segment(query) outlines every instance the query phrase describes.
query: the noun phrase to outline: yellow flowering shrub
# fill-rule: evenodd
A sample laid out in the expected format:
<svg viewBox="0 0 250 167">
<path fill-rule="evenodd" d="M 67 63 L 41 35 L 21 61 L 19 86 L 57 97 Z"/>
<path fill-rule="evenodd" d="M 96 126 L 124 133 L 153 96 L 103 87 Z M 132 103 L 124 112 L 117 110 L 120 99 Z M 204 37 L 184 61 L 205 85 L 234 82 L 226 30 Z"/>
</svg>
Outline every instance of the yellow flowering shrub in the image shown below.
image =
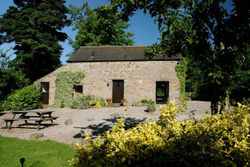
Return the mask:
<svg viewBox="0 0 250 167">
<path fill-rule="evenodd" d="M 72 105 L 71 103 L 71 108 L 83 109 L 92 108 L 99 108 L 108 107 L 108 102 L 103 98 L 99 96 L 89 95 L 82 95 L 75 97 L 73 100 Z"/>
<path fill-rule="evenodd" d="M 187 119 L 182 122 L 178 122 L 176 118 L 178 111 L 172 101 L 168 106 L 161 107 L 161 115 L 158 121 L 149 121 L 138 124 L 134 127 L 126 129 L 126 124 L 124 119 L 119 119 L 113 127 L 104 135 L 93 140 L 86 134 L 86 145 L 77 145 L 75 158 L 70 161 L 71 166 L 79 167 L 88 166 L 249 166 L 249 125 L 250 119 L 248 107 L 240 105 L 231 112 L 224 112 L 220 115 L 216 115 L 202 119 Z"/>
<path fill-rule="evenodd" d="M 93 106 L 93 108 L 99 108 L 108 107 L 108 102 L 104 99 L 99 96 L 97 96 L 93 99 L 88 101 L 89 105 L 89 106 Z"/>
</svg>

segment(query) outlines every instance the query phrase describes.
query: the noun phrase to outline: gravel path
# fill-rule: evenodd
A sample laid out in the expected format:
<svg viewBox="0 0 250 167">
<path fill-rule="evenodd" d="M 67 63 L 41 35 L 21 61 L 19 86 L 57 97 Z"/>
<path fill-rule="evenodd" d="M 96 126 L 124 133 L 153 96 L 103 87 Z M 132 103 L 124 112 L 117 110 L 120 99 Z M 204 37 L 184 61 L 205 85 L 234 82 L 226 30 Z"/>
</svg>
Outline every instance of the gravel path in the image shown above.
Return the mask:
<svg viewBox="0 0 250 167">
<path fill-rule="evenodd" d="M 42 133 L 45 135 L 39 140 L 44 140 L 49 139 L 64 143 L 71 144 L 73 145 L 78 142 L 82 142 L 82 132 L 87 131 L 93 136 L 95 136 L 104 132 L 110 128 L 116 120 L 118 118 L 121 116 L 125 117 L 126 121 L 131 122 L 139 122 L 149 120 L 157 120 L 160 115 L 159 106 L 157 106 L 157 111 L 152 113 L 145 112 L 146 108 L 145 106 L 134 107 L 128 106 L 130 107 L 113 107 L 98 109 L 91 109 L 81 110 L 65 108 L 61 109 L 50 109 L 54 111 L 53 116 L 59 117 L 55 121 L 55 126 L 49 126 L 42 129 L 38 131 L 35 126 L 18 126 L 21 122 L 13 122 L 13 128 L 9 130 L 5 128 L 5 124 L 3 119 L 11 116 L 7 114 L 0 117 L 0 134 L 1 136 L 16 137 L 24 139 L 29 139 L 31 134 L 36 133 Z M 210 102 L 194 101 L 189 101 L 188 106 L 186 111 L 179 114 L 177 119 L 180 121 L 191 117 L 200 118 L 205 116 L 209 116 Z M 195 110 L 194 114 L 189 111 L 193 111 Z M 65 125 L 65 122 L 68 122 L 68 125 Z"/>
</svg>

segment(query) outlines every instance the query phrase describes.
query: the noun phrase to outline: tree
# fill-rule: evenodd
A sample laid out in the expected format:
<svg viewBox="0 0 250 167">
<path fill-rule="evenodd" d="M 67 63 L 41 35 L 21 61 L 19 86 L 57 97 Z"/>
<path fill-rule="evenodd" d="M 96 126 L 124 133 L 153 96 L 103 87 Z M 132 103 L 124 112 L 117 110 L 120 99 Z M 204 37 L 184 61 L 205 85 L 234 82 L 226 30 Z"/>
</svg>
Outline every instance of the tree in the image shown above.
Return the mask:
<svg viewBox="0 0 250 167">
<path fill-rule="evenodd" d="M 133 33 L 123 31 L 130 25 L 121 19 L 122 13 L 117 11 L 117 8 L 115 8 L 110 5 L 103 5 L 92 10 L 85 1 L 82 6 L 78 8 L 70 4 L 70 11 L 71 17 L 74 23 L 74 30 L 78 30 L 75 41 L 69 41 L 75 51 L 81 46 L 89 46 L 112 45 L 133 45 L 134 43 L 133 38 L 132 40 Z"/>
<path fill-rule="evenodd" d="M 233 0 L 233 11 L 226 10 L 224 4 L 227 0 L 191 0 L 183 1 L 179 0 L 171 1 L 164 0 L 160 1 L 156 0 L 152 1 L 146 0 L 129 1 L 121 0 L 111 0 L 111 4 L 119 6 L 124 14 L 123 19 L 127 21 L 132 14 L 138 9 L 144 9 L 144 13 L 149 12 L 153 18 L 154 16 L 158 24 L 161 35 L 161 42 L 157 47 L 162 49 L 156 51 L 152 47 L 150 54 L 155 55 L 160 52 L 165 52 L 169 55 L 180 53 L 189 60 L 190 64 L 189 69 L 193 74 L 198 74 L 199 79 L 197 87 L 198 91 L 205 90 L 206 96 L 211 102 L 212 113 L 218 112 L 218 102 L 224 106 L 226 98 L 231 94 L 233 89 L 240 79 L 244 80 L 244 85 L 249 77 L 249 72 L 246 72 L 247 68 L 247 61 L 250 53 L 246 51 L 249 46 L 250 35 L 249 28 L 250 14 L 249 5 L 246 5 L 248 0 Z M 193 78 L 198 76 L 192 76 L 189 78 L 192 82 Z M 249 83 L 244 87 L 249 87 Z"/>
<path fill-rule="evenodd" d="M 60 65 L 60 56 L 62 48 L 58 42 L 63 41 L 67 38 L 66 34 L 59 31 L 65 26 L 70 25 L 70 20 L 68 20 L 66 15 L 68 11 L 64 4 L 66 0 L 24 0 L 20 1 L 18 0 L 14 0 L 15 6 L 10 6 L 6 13 L 1 16 L 0 21 L 0 26 L 1 42 L 15 42 L 15 48 L 14 46 L 15 54 L 17 55 L 14 61 L 16 67 L 22 70 L 30 80 L 32 82 L 41 77 L 47 74 L 52 71 Z"/>
<path fill-rule="evenodd" d="M 19 89 L 29 84 L 29 81 L 22 72 L 21 70 L 18 70 L 13 67 L 11 67 L 10 55 L 7 55 L 8 50 L 6 51 L 0 50 L 0 104 L 4 101 L 6 97 L 14 91 L 14 90 Z M 0 107 L 1 109 L 1 104 Z"/>
</svg>

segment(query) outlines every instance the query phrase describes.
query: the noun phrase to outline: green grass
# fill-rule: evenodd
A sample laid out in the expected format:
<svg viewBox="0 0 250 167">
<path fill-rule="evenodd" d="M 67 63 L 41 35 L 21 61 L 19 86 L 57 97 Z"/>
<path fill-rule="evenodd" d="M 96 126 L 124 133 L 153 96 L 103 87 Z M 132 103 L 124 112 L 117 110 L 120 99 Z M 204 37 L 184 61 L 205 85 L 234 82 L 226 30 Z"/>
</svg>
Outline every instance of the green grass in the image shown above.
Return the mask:
<svg viewBox="0 0 250 167">
<path fill-rule="evenodd" d="M 68 162 L 66 162 L 74 157 L 74 147 L 64 144 L 48 140 L 44 141 L 24 140 L 13 138 L 4 137 L 0 136 L 0 167 L 20 167 L 21 165 L 19 161 L 20 159 L 24 157 L 25 159 L 24 167 L 64 167 L 69 166 Z"/>
</svg>

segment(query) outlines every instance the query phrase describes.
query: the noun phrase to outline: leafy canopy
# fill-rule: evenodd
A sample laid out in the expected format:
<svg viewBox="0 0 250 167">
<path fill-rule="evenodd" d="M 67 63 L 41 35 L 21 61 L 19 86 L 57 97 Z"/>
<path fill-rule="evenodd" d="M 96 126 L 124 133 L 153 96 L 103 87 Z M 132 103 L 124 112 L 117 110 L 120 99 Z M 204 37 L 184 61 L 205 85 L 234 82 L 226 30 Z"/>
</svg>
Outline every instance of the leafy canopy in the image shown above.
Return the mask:
<svg viewBox="0 0 250 167">
<path fill-rule="evenodd" d="M 154 56 L 162 52 L 166 52 L 170 56 L 177 53 L 181 53 L 185 57 L 189 58 L 188 73 L 188 81 L 192 83 L 186 85 L 196 84 L 194 91 L 199 91 L 203 93 L 207 99 L 212 101 L 212 105 L 216 113 L 218 101 L 224 106 L 225 102 L 225 97 L 230 95 L 234 91 L 241 87 L 248 93 L 248 98 L 250 93 L 249 88 L 249 68 L 247 60 L 249 60 L 250 20 L 250 12 L 247 0 L 232 0 L 232 10 L 227 10 L 225 7 L 226 0 L 177 0 L 173 1 L 163 0 L 159 1 L 143 0 L 111 0 L 111 4 L 121 8 L 123 15 L 123 19 L 127 21 L 138 9 L 143 9 L 145 13 L 149 13 L 155 20 L 158 24 L 161 35 L 161 42 L 148 49 L 149 56 Z"/>
<path fill-rule="evenodd" d="M 12 62 L 10 59 L 11 55 L 7 55 L 9 50 L 6 51 L 0 50 L 0 106 L 1 104 L 9 94 L 11 94 L 14 90 L 19 89 L 29 84 L 29 81 L 25 76 L 21 70 L 18 70 L 13 67 L 12 66 Z M 0 109 L 1 111 L 1 106 Z"/>
<path fill-rule="evenodd" d="M 18 0 L 14 0 L 15 6 L 10 6 L 6 13 L 1 16 L 0 21 L 1 26 L 0 31 L 1 36 L 0 43 L 5 42 L 9 43 L 11 42 L 15 42 L 15 48 L 14 46 L 15 54 L 17 55 L 14 61 L 16 65 L 16 67 L 21 69 L 32 82 L 48 73 L 52 71 L 60 65 L 60 56 L 62 48 L 58 42 L 63 41 L 68 37 L 64 32 L 60 32 L 64 26 L 70 25 L 70 20 L 68 20 L 66 15 L 68 12 L 68 10 L 64 4 L 66 0 L 24 0 L 20 1 Z"/>
<path fill-rule="evenodd" d="M 133 37 L 133 33 L 125 32 L 125 30 L 129 25 L 121 19 L 122 13 L 118 12 L 117 8 L 115 8 L 110 5 L 103 5 L 94 9 L 89 8 L 87 1 L 81 7 L 77 7 L 70 4 L 70 10 L 71 18 L 74 23 L 74 29 L 78 31 L 75 41 L 71 40 L 70 43 L 76 51 L 80 46 L 88 46 L 111 45 L 133 45 L 134 43 Z"/>
</svg>

